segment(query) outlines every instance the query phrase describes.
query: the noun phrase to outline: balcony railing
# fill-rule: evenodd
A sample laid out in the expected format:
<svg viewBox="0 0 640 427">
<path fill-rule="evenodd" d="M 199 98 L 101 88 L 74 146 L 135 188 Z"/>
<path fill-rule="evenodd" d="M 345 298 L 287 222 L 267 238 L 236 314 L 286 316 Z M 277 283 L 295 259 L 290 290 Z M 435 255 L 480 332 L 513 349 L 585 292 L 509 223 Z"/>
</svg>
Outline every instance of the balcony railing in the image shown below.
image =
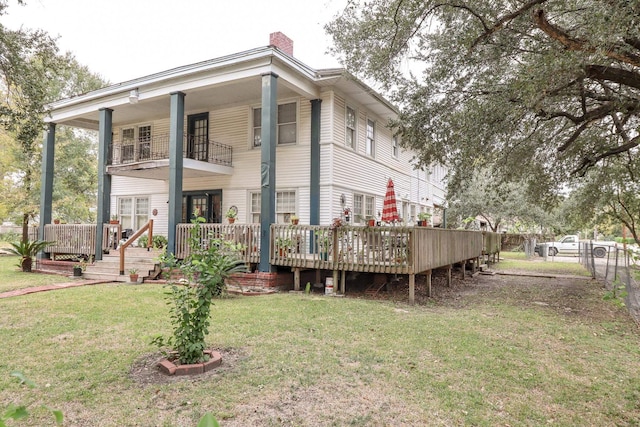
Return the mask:
<svg viewBox="0 0 640 427">
<path fill-rule="evenodd" d="M 121 165 L 156 160 L 164 160 L 169 158 L 169 134 L 158 135 L 140 140 L 114 140 L 110 150 L 110 165 Z M 191 135 L 185 135 L 183 147 L 183 157 L 187 158 L 225 166 L 232 166 L 232 160 L 233 150 L 231 146 L 210 140 L 208 138 L 198 137 Z"/>
</svg>

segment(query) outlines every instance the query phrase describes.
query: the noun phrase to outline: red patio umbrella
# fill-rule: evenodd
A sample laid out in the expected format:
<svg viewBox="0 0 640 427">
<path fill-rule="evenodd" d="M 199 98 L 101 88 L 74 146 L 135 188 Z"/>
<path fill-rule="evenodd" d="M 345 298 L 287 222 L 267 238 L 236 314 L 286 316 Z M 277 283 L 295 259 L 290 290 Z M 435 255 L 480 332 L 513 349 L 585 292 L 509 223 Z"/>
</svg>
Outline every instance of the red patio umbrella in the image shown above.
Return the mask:
<svg viewBox="0 0 640 427">
<path fill-rule="evenodd" d="M 394 222 L 400 220 L 398 213 L 395 193 L 394 186 L 392 179 L 388 180 L 387 188 L 383 205 L 382 217 L 382 221 L 389 222 Z"/>
</svg>

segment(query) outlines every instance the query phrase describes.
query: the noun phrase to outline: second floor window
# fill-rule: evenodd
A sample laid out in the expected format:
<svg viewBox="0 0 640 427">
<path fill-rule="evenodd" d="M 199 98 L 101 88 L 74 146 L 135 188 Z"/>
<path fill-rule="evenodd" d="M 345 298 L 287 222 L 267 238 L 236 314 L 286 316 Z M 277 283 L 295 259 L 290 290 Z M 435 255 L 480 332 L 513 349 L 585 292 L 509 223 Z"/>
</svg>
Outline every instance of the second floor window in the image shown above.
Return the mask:
<svg viewBox="0 0 640 427">
<path fill-rule="evenodd" d="M 356 113 L 354 109 L 347 107 L 346 110 L 346 133 L 345 142 L 348 147 L 355 148 L 356 146 L 356 130 L 357 122 Z"/>
<path fill-rule="evenodd" d="M 392 155 L 394 158 L 398 158 L 399 154 L 398 138 L 397 136 L 393 136 L 392 141 Z"/>
<path fill-rule="evenodd" d="M 375 156 L 375 121 L 368 119 L 366 129 L 366 155 L 373 157 Z"/>
<path fill-rule="evenodd" d="M 295 144 L 297 140 L 297 103 L 295 102 L 278 105 L 276 139 L 278 145 L 291 144 Z M 262 108 L 253 108 L 253 147 L 257 147 L 261 146 Z"/>
</svg>

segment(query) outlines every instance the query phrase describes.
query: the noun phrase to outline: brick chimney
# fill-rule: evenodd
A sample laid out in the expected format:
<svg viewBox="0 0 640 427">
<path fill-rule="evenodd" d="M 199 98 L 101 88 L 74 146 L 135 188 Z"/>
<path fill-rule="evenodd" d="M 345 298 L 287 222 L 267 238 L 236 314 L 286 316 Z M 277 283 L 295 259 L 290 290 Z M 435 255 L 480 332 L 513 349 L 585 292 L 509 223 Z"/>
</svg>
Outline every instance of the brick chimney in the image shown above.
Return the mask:
<svg viewBox="0 0 640 427">
<path fill-rule="evenodd" d="M 280 32 L 270 33 L 270 46 L 274 46 L 290 56 L 293 56 L 293 41 L 284 34 Z"/>
</svg>

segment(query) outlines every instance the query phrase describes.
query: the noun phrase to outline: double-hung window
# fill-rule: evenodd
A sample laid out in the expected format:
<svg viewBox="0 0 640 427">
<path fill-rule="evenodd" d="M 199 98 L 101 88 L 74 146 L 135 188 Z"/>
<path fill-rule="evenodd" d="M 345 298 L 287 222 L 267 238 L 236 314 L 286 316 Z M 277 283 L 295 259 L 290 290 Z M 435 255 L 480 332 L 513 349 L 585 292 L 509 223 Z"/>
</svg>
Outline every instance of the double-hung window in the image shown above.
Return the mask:
<svg viewBox="0 0 640 427">
<path fill-rule="evenodd" d="M 360 194 L 353 194 L 353 209 L 354 223 L 362 223 L 364 218 L 375 218 L 375 196 L 366 195 Z"/>
<path fill-rule="evenodd" d="M 398 137 L 394 135 L 392 138 L 392 156 L 397 159 L 399 155 L 399 150 Z"/>
<path fill-rule="evenodd" d="M 130 229 L 137 230 L 149 221 L 149 197 L 122 197 L 118 199 L 118 217 L 123 229 Z"/>
<path fill-rule="evenodd" d="M 366 155 L 373 157 L 375 156 L 375 123 L 372 119 L 367 119 L 366 132 Z"/>
<path fill-rule="evenodd" d="M 145 125 L 143 126 L 131 127 L 122 129 L 121 148 L 121 163 L 127 163 L 142 160 L 147 160 L 151 158 L 152 125 Z"/>
<path fill-rule="evenodd" d="M 135 143 L 135 128 L 131 127 L 132 128 L 126 128 L 122 130 L 121 158 L 122 163 L 125 163 L 134 161 Z"/>
<path fill-rule="evenodd" d="M 277 132 L 276 139 L 278 145 L 295 144 L 297 140 L 297 102 L 293 102 L 278 105 L 277 114 Z M 252 126 L 253 134 L 253 147 L 257 147 L 261 146 L 262 111 L 260 107 L 252 109 L 253 122 Z"/>
<path fill-rule="evenodd" d="M 276 194 L 276 223 L 289 223 L 292 215 L 296 214 L 296 191 L 278 191 Z M 252 192 L 250 195 L 250 207 L 251 211 L 250 214 L 253 223 L 260 223 L 261 203 L 261 192 Z"/>
<path fill-rule="evenodd" d="M 345 141 L 346 145 L 351 148 L 356 148 L 356 138 L 357 120 L 356 111 L 350 107 L 346 107 L 346 128 L 345 133 L 346 131 Z"/>
</svg>

